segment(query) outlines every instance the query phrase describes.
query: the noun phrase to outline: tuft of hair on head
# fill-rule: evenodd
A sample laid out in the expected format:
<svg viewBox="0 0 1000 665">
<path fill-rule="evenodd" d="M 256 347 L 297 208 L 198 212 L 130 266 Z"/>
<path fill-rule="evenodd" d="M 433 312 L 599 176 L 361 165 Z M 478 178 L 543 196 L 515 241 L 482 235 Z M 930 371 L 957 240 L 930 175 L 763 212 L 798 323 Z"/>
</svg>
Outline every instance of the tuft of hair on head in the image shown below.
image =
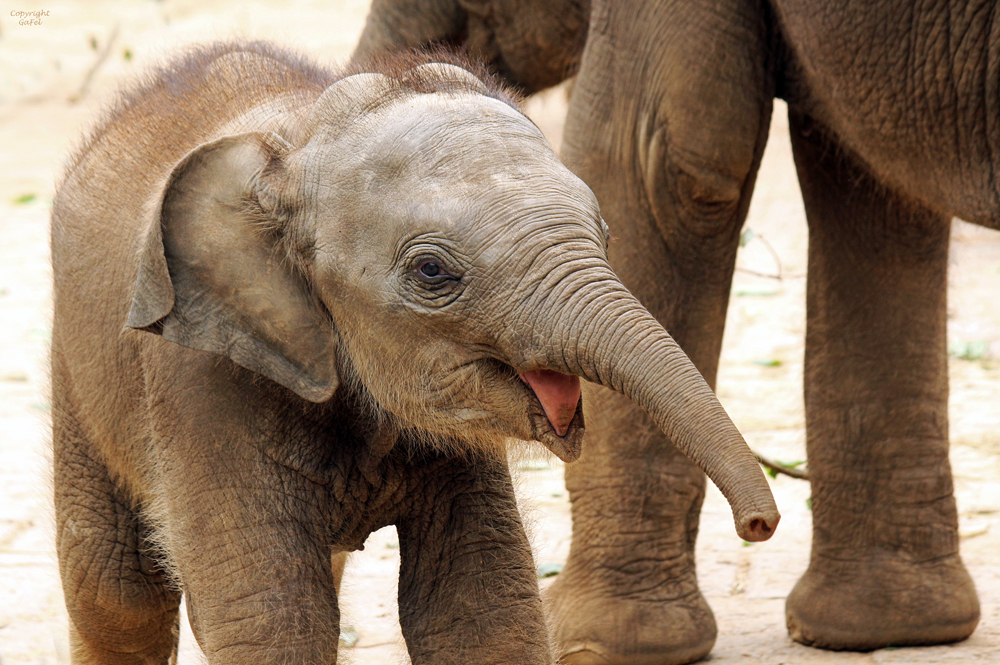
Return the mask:
<svg viewBox="0 0 1000 665">
<path fill-rule="evenodd" d="M 523 96 L 488 70 L 485 64 L 460 50 L 441 45 L 421 48 L 378 52 L 350 62 L 342 72 L 344 77 L 362 73 L 379 73 L 397 82 L 404 87 L 421 94 L 466 90 L 478 93 L 498 100 L 522 113 Z M 429 64 L 443 64 L 456 66 L 467 71 L 481 81 L 485 89 L 478 89 L 452 79 L 443 79 L 431 72 L 414 72 L 416 68 Z"/>
<path fill-rule="evenodd" d="M 255 75 L 236 77 L 243 92 L 228 87 L 224 89 L 226 104 L 235 110 L 230 117 L 259 103 L 259 97 L 246 94 L 247 90 L 263 92 L 270 90 L 286 94 L 317 95 L 338 79 L 337 71 L 314 63 L 312 58 L 294 50 L 261 40 L 233 39 L 194 45 L 170 54 L 164 54 L 141 72 L 125 80 L 111 98 L 104 102 L 96 122 L 84 134 L 72 150 L 58 182 L 60 188 L 67 176 L 105 136 L 118 123 L 149 129 L 150 122 L 159 119 L 163 127 L 174 127 L 192 122 L 200 129 L 203 116 L 222 117 L 203 111 L 199 114 L 186 113 L 188 109 L 197 107 L 199 91 L 206 93 L 218 89 L 219 81 L 211 81 L 212 65 L 230 57 L 237 59 L 241 56 L 268 62 L 269 66 Z"/>
</svg>

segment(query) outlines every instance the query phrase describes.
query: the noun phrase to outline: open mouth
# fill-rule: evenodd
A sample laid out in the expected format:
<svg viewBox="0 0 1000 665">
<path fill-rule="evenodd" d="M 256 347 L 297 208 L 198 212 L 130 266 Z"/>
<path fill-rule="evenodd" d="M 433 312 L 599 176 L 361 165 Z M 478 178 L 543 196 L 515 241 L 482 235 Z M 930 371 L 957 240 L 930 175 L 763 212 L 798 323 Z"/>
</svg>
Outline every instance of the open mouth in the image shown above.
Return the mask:
<svg viewBox="0 0 1000 665">
<path fill-rule="evenodd" d="M 532 390 L 543 412 L 532 416 L 534 436 L 564 462 L 572 462 L 580 456 L 584 427 L 580 382 L 578 377 L 564 374 L 551 370 L 542 369 L 517 373 L 519 377 Z"/>
</svg>

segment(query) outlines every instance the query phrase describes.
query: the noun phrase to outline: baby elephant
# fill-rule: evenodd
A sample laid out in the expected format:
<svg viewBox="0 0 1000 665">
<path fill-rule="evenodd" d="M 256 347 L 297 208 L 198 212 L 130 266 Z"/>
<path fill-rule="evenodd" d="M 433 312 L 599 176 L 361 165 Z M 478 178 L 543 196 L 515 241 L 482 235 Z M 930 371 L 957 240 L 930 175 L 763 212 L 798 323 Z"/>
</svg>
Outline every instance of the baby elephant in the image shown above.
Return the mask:
<svg viewBox="0 0 1000 665">
<path fill-rule="evenodd" d="M 738 433 L 696 370 L 667 334 L 624 288 L 606 264 L 606 231 L 590 189 L 562 166 L 540 133 L 505 94 L 463 68 L 412 54 L 350 74 L 323 69 L 266 44 L 227 43 L 194 50 L 125 92 L 76 154 L 55 200 L 52 227 L 55 309 L 52 349 L 55 490 L 60 568 L 70 617 L 74 664 L 168 663 L 176 650 L 180 596 L 185 594 L 195 635 L 212 665 L 335 663 L 338 639 L 338 562 L 378 527 L 396 525 L 400 543 L 399 616 L 412 663 L 546 664 L 552 661 L 529 547 L 517 511 L 503 448 L 507 439 L 538 440 L 567 462 L 578 457 L 584 428 L 579 379 L 599 382 L 635 399 L 704 468 L 730 500 L 742 538 L 767 539 L 779 519 L 764 478 Z"/>
</svg>

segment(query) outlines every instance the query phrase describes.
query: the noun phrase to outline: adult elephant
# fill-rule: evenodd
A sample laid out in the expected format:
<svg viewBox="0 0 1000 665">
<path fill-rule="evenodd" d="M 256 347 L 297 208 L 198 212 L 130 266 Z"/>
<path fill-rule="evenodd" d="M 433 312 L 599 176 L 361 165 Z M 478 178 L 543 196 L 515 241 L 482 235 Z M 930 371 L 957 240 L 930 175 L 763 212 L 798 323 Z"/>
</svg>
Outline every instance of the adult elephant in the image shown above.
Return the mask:
<svg viewBox="0 0 1000 665">
<path fill-rule="evenodd" d="M 980 618 L 976 591 L 958 553 L 957 518 L 948 454 L 946 323 L 946 280 L 950 217 L 955 216 L 1000 229 L 1000 5 L 984 1 L 839 0 L 594 1 L 585 48 L 575 48 L 584 29 L 564 29 L 586 13 L 585 3 L 541 2 L 525 7 L 446 0 L 384 0 L 375 2 L 358 53 L 419 41 L 462 42 L 504 69 L 527 61 L 527 70 L 507 77 L 530 93 L 531 65 L 555 62 L 568 74 L 581 61 L 564 134 L 563 158 L 595 191 L 614 236 L 610 259 L 621 278 L 681 344 L 710 384 L 714 384 L 738 241 L 768 133 L 774 97 L 788 100 L 793 148 L 810 228 L 805 389 L 814 532 L 810 566 L 787 600 L 787 625 L 794 640 L 826 648 L 866 650 L 889 645 L 934 644 L 964 639 Z M 551 592 L 551 610 L 566 663 L 676 663 L 692 661 L 710 651 L 717 629 L 695 579 L 694 548 L 704 478 L 633 404 L 598 387 L 589 401 L 591 427 L 586 455 L 565 472 L 573 503 L 574 539 L 568 565 Z M 531 25 L 515 58 L 498 58 L 523 24 Z M 425 28 L 443 14 L 462 29 L 445 35 Z"/>
</svg>

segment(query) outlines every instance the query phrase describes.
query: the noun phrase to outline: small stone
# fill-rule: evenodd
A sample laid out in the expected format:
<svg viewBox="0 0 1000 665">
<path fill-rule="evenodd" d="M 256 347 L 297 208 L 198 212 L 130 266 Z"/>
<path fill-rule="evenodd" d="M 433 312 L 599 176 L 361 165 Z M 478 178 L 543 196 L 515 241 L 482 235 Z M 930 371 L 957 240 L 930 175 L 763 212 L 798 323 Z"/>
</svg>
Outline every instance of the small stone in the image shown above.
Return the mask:
<svg viewBox="0 0 1000 665">
<path fill-rule="evenodd" d="M 347 626 L 342 628 L 340 633 L 339 640 L 340 645 L 347 648 L 353 648 L 358 642 L 360 637 L 358 632 L 353 626 Z"/>
<path fill-rule="evenodd" d="M 989 530 L 990 523 L 986 522 L 974 522 L 961 526 L 959 530 L 959 537 L 962 539 L 967 539 L 986 534 Z"/>
</svg>

